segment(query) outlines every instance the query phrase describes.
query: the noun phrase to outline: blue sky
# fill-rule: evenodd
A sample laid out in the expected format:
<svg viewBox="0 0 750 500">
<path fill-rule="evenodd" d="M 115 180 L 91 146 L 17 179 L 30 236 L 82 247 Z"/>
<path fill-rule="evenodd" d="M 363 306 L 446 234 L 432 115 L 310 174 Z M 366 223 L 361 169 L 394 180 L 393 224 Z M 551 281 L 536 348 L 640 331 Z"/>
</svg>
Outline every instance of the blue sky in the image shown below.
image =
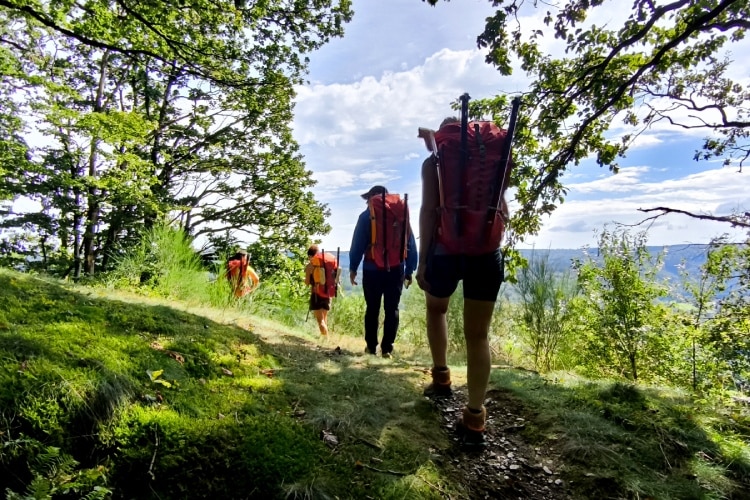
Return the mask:
<svg viewBox="0 0 750 500">
<path fill-rule="evenodd" d="M 345 26 L 346 34 L 311 55 L 309 83 L 298 88 L 295 110 L 295 135 L 308 166 L 318 183 L 313 190 L 317 199 L 329 205 L 333 230 L 321 240 L 324 248 L 348 250 L 356 218 L 365 206 L 359 195 L 375 184 L 385 184 L 391 192 L 408 193 L 413 221 L 417 219 L 421 193 L 419 169 L 426 152 L 422 141 L 416 138 L 418 126 L 436 128 L 444 116 L 453 115 L 449 104 L 466 91 L 474 98 L 492 97 L 500 92 L 524 92 L 528 82 L 520 70 L 509 77 L 503 76 L 484 62 L 484 54 L 476 48 L 476 36 L 483 30 L 485 18 L 495 12 L 487 0 L 455 0 L 432 7 L 417 0 L 353 0 L 354 20 Z M 727 214 L 733 209 L 750 210 L 750 177 L 715 162 L 693 162 L 693 151 L 700 146 L 702 134 L 690 135 L 661 127 L 643 135 L 621 164 L 621 172 L 615 176 L 588 161 L 570 168 L 563 179 L 570 191 L 565 203 L 544 222 L 542 231 L 522 246 L 541 248 L 578 248 L 596 243 L 596 231 L 613 222 L 633 224 L 647 217 L 636 209 L 663 206 L 699 213 Z M 727 232 L 741 238 L 725 224 L 698 221 L 684 216 L 675 215 L 661 218 L 649 226 L 649 245 L 706 243 L 711 237 Z M 626 18 L 630 2 L 613 2 L 598 15 L 613 16 L 594 20 L 599 24 Z M 739 62 L 733 65 L 734 77 L 746 84 L 750 79 L 750 65 Z M 522 26 L 541 27 L 541 14 L 521 18 Z M 550 38 L 549 50 L 556 53 L 562 48 Z M 613 124 L 614 134 L 623 128 Z"/>
</svg>

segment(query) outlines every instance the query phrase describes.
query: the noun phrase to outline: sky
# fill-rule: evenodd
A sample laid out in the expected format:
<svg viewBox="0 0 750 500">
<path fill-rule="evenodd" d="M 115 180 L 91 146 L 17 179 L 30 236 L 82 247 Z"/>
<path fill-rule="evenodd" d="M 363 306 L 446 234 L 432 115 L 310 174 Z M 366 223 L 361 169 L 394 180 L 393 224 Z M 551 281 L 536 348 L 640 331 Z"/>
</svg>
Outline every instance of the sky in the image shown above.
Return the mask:
<svg viewBox="0 0 750 500">
<path fill-rule="evenodd" d="M 449 105 L 465 92 L 473 99 L 491 97 L 501 93 L 522 93 L 528 86 L 527 78 L 520 69 L 505 77 L 484 61 L 484 53 L 476 48 L 476 38 L 494 10 L 488 0 L 455 0 L 432 7 L 417 0 L 353 0 L 354 18 L 345 28 L 345 35 L 311 54 L 308 83 L 296 89 L 294 134 L 309 170 L 318 183 L 312 190 L 318 200 L 329 206 L 332 232 L 322 237 L 321 248 L 348 250 L 357 217 L 366 206 L 360 195 L 376 184 L 385 185 L 393 193 L 408 194 L 412 220 L 417 221 L 421 195 L 420 166 L 427 153 L 422 140 L 417 138 L 417 127 L 436 128 L 444 117 L 455 115 Z M 693 152 L 700 147 L 702 136 L 659 127 L 643 135 L 620 163 L 621 170 L 616 176 L 588 161 L 570 168 L 562 179 L 569 191 L 564 203 L 550 216 L 543 219 L 542 231 L 519 245 L 523 248 L 577 248 L 596 245 L 598 231 L 616 224 L 636 224 L 650 216 L 637 210 L 662 206 L 693 212 L 726 215 L 733 210 L 750 211 L 750 176 L 732 167 L 724 167 L 718 162 L 693 162 Z M 648 229 L 650 246 L 708 242 L 711 238 L 726 233 L 740 239 L 744 234 L 724 224 L 697 220 L 683 215 L 670 215 L 632 229 Z M 625 19 L 630 2 L 612 2 L 597 15 Z M 735 78 L 750 82 L 750 64 L 736 56 Z M 519 19 L 524 27 L 541 27 L 541 13 Z M 548 50 L 558 54 L 562 47 L 549 38 Z M 600 17 L 597 24 L 611 21 Z M 741 46 L 732 49 L 741 54 Z M 418 238 L 417 223 L 413 227 Z"/>
</svg>

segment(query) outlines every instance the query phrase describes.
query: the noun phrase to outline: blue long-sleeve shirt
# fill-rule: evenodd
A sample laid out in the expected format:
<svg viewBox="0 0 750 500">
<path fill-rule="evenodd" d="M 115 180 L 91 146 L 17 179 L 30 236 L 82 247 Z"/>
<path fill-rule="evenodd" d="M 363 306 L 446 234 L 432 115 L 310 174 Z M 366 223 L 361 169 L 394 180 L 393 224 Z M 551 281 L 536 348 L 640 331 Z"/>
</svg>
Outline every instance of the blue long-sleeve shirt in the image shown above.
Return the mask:
<svg viewBox="0 0 750 500">
<path fill-rule="evenodd" d="M 363 258 L 371 243 L 371 223 L 369 210 L 364 210 L 359 216 L 355 228 L 349 253 L 350 265 L 350 272 L 356 273 Z M 407 257 L 403 265 L 405 266 L 404 273 L 405 276 L 411 276 L 416 268 L 418 261 L 418 257 L 416 243 L 413 234 L 410 229 L 407 245 Z M 372 260 L 365 259 L 363 265 L 363 270 L 378 270 L 376 265 Z"/>
</svg>

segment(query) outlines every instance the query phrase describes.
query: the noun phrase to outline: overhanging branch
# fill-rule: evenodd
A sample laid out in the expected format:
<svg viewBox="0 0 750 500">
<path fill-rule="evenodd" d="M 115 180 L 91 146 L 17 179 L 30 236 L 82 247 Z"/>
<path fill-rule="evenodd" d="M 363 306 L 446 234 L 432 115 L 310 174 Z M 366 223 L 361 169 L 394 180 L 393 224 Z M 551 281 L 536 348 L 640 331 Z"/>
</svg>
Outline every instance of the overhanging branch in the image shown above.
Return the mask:
<svg viewBox="0 0 750 500">
<path fill-rule="evenodd" d="M 666 207 L 653 207 L 655 208 L 641 209 L 637 210 L 645 213 L 656 212 L 660 212 L 655 215 L 643 220 L 639 224 L 652 220 L 654 220 L 667 214 L 674 213 L 685 215 L 696 219 L 728 223 L 733 227 L 750 228 L 750 213 L 747 212 L 741 216 L 729 215 L 731 216 L 718 216 L 707 214 L 698 214 L 683 210 Z"/>
</svg>

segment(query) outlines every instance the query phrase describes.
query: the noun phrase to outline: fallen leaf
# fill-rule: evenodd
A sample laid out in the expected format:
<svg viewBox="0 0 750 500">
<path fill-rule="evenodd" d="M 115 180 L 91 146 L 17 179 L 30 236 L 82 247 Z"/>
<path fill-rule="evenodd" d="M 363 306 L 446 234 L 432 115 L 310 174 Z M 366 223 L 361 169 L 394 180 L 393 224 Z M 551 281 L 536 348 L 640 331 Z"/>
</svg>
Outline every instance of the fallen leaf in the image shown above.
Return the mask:
<svg viewBox="0 0 750 500">
<path fill-rule="evenodd" d="M 181 364 L 185 362 L 184 358 L 181 354 L 174 351 L 167 350 L 166 353 L 171 357 Z"/>
</svg>

